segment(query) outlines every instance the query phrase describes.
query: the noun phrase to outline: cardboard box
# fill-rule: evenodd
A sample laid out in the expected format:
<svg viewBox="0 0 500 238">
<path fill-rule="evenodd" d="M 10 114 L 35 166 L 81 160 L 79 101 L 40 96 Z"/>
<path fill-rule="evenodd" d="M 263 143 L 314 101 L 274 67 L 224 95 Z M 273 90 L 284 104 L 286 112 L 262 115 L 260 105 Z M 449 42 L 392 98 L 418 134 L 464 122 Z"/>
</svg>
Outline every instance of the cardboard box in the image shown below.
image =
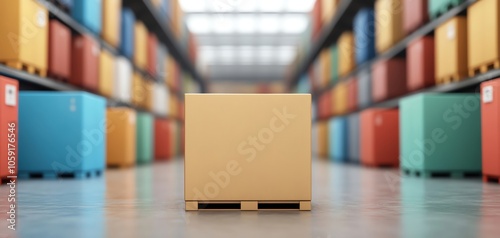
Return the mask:
<svg viewBox="0 0 500 238">
<path fill-rule="evenodd" d="M 244 201 L 253 201 L 254 210 L 262 209 L 264 203 L 272 205 L 291 204 L 298 210 L 310 210 L 311 192 L 311 96 L 303 94 L 186 94 L 186 118 L 185 199 L 188 210 L 198 210 L 199 206 L 191 207 L 192 202 L 241 204 L 242 209 L 248 204 Z"/>
<path fill-rule="evenodd" d="M 71 49 L 72 39 L 71 30 L 57 20 L 51 19 L 49 25 L 49 32 L 48 65 L 48 73 L 49 77 L 56 79 L 65 80 L 69 80 L 71 73 Z"/>
<path fill-rule="evenodd" d="M 107 167 L 127 167 L 135 165 L 136 161 L 136 113 L 133 109 L 127 108 L 107 108 L 107 144 L 106 148 L 107 154 Z"/>
<path fill-rule="evenodd" d="M 435 85 L 435 65 L 434 58 L 435 60 L 434 49 L 434 37 L 430 36 L 426 36 L 413 41 L 409 45 L 407 49 L 407 76 L 407 87 L 409 91 L 414 91 L 429 87 Z"/>
<path fill-rule="evenodd" d="M 122 0 L 103 0 L 102 3 L 102 38 L 111 45 L 115 47 L 118 47 L 120 43 L 121 17 Z"/>
<path fill-rule="evenodd" d="M 376 28 L 376 46 L 377 52 L 381 53 L 384 52 L 400 41 L 404 36 L 402 22 L 403 18 L 402 13 L 403 11 L 402 0 L 376 0 L 375 5 L 375 12 L 377 21 Z"/>
<path fill-rule="evenodd" d="M 467 76 L 468 72 L 467 53 L 467 21 L 465 16 L 458 16 L 449 20 L 435 29 L 435 58 L 436 84 L 443 84 L 460 80 Z"/>
<path fill-rule="evenodd" d="M 347 119 L 347 134 L 348 156 L 348 161 L 352 163 L 359 163 L 360 161 L 360 117 L 358 113 L 355 113 L 350 115 Z"/>
<path fill-rule="evenodd" d="M 329 153 L 330 158 L 338 162 L 347 162 L 348 158 L 348 148 L 347 119 L 344 117 L 337 117 L 330 119 L 329 132 L 330 139 L 329 140 L 330 148 Z"/>
<path fill-rule="evenodd" d="M 137 164 L 147 164 L 153 162 L 154 152 L 154 143 L 153 126 L 154 120 L 152 115 L 148 113 L 137 113 L 137 127 L 136 131 L 137 135 L 136 140 L 136 160 Z"/>
<path fill-rule="evenodd" d="M 37 74 L 45 78 L 47 72 L 48 46 L 48 13 L 45 7 L 34 0 L 24 0 L 22 1 L 0 1 L 0 14 L 3 18 L 0 22 L 0 38 L 0 61 L 11 67 L 21 70 L 25 67 L 28 67 L 28 72 Z"/>
<path fill-rule="evenodd" d="M 129 103 L 132 99 L 132 67 L 129 61 L 123 56 L 118 56 L 115 61 L 115 65 L 113 97 L 123 102 Z"/>
<path fill-rule="evenodd" d="M 400 103 L 401 116 L 401 169 L 407 173 L 418 173 L 424 176 L 431 176 L 435 173 L 460 173 L 460 177 L 468 173 L 476 173 L 481 172 L 481 108 L 478 94 L 428 94 L 420 94 L 403 99 Z"/>
<path fill-rule="evenodd" d="M 429 21 L 428 8 L 428 0 L 403 0 L 403 26 L 404 32 L 408 35 L 422 26 Z"/>
<path fill-rule="evenodd" d="M 482 131 L 481 129 L 482 143 L 482 171 L 486 181 L 490 178 L 500 178 L 500 134 L 499 130 L 500 126 L 500 115 L 499 98 L 497 95 L 500 89 L 500 82 L 499 78 L 494 80 L 485 82 L 481 84 L 481 123 Z"/>
<path fill-rule="evenodd" d="M 360 126 L 361 138 L 360 142 L 361 154 L 361 163 L 366 166 L 385 167 L 389 166 L 393 167 L 397 167 L 399 164 L 399 109 L 381 109 L 375 108 L 362 111 L 360 115 Z"/>
<path fill-rule="evenodd" d="M 93 32 L 99 35 L 102 29 L 102 0 L 73 0 L 73 7 L 71 13 L 73 18 L 81 24 Z M 108 8 L 104 10 L 109 10 Z M 110 0 L 103 0 L 106 1 Z"/>
<path fill-rule="evenodd" d="M 18 161 L 20 178 L 27 178 L 40 175 L 44 178 L 53 178 L 69 176 L 76 178 L 84 178 L 98 176 L 104 172 L 106 160 L 106 100 L 99 96 L 83 92 L 21 92 L 19 99 L 19 124 L 23 126 L 19 133 L 19 148 L 29 148 L 21 153 Z"/>
<path fill-rule="evenodd" d="M 354 37 L 352 32 L 347 31 L 347 32 L 342 33 L 338 41 L 339 59 L 339 76 L 343 77 L 350 73 L 355 67 L 355 46 Z"/>
<path fill-rule="evenodd" d="M 120 50 L 123 55 L 130 59 L 134 59 L 134 50 L 135 44 L 134 40 L 135 36 L 134 28 L 135 20 L 135 16 L 132 10 L 128 7 L 124 7 L 121 11 L 121 25 L 120 36 L 121 34 L 120 41 Z"/>
<path fill-rule="evenodd" d="M 69 82 L 74 85 L 94 92 L 98 92 L 99 82 L 99 62 L 100 52 L 98 44 L 93 38 L 87 35 L 83 35 L 79 36 L 75 36 L 73 39 L 72 48 L 72 61 L 71 59 L 72 66 L 71 77 Z"/>
<path fill-rule="evenodd" d="M 13 79 L 2 76 L 0 76 L 0 97 L 3 101 L 0 107 L 0 145 L 0 152 L 3 156 L 0 156 L 0 181 L 7 178 L 7 176 L 17 176 L 18 160 L 19 156 L 18 151 L 18 135 L 19 131 L 18 120 L 18 93 L 19 89 L 18 85 L 18 81 Z"/>
<path fill-rule="evenodd" d="M 141 69 L 146 70 L 147 66 L 147 41 L 148 31 L 145 25 L 140 21 L 136 21 L 134 25 L 134 57 L 133 57 L 135 65 Z"/>
<path fill-rule="evenodd" d="M 406 60 L 399 58 L 392 58 L 394 59 L 383 60 L 376 62 L 372 67 L 372 98 L 374 102 L 378 102 L 386 100 L 403 95 L 407 92 L 406 84 Z"/>
<path fill-rule="evenodd" d="M 99 76 L 99 80 L 98 93 L 108 98 L 112 98 L 114 88 L 115 70 L 115 61 L 113 55 L 107 51 L 103 49 L 100 54 L 100 59 L 99 61 L 100 65 Z"/>
<path fill-rule="evenodd" d="M 155 160 L 166 160 L 171 158 L 171 154 L 170 147 L 172 142 L 171 141 L 171 130 L 170 121 L 165 119 L 155 119 L 154 130 L 154 138 Z"/>
<path fill-rule="evenodd" d="M 375 28 L 376 24 L 375 19 L 375 13 L 373 9 L 365 7 L 359 10 L 354 19 L 353 25 L 356 49 L 355 50 L 356 58 L 356 62 L 358 65 L 366 62 L 370 60 L 376 56 L 375 43 Z"/>
</svg>

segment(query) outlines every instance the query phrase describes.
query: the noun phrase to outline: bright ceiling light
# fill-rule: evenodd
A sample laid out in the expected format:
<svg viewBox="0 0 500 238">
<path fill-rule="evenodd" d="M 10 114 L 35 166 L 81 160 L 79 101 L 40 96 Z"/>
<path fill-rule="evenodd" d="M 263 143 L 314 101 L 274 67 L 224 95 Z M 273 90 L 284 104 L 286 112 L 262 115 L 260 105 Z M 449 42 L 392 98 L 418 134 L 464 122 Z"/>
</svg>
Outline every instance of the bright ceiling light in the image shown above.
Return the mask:
<svg viewBox="0 0 500 238">
<path fill-rule="evenodd" d="M 247 15 L 239 15 L 236 20 L 236 31 L 239 33 L 248 34 L 255 33 L 257 29 L 257 19 L 255 15 L 249 15 L 251 14 Z"/>
<path fill-rule="evenodd" d="M 279 32 L 280 28 L 280 18 L 276 15 L 261 15 L 259 19 L 259 23 L 258 28 L 260 33 L 271 34 Z"/>
<path fill-rule="evenodd" d="M 286 11 L 295 12 L 310 12 L 312 9 L 316 0 L 291 0 L 287 0 L 285 5 L 285 9 Z"/>
<path fill-rule="evenodd" d="M 219 14 L 221 15 L 214 14 L 216 15 L 212 15 L 212 24 L 213 30 L 215 33 L 224 34 L 229 34 L 234 32 L 236 27 L 235 24 L 234 16 L 227 14 Z"/>
<path fill-rule="evenodd" d="M 255 0 L 227 0 L 225 1 L 229 1 L 233 3 L 232 5 L 235 7 L 236 11 L 241 12 L 253 12 L 257 11 L 257 1 Z"/>
<path fill-rule="evenodd" d="M 199 14 L 201 15 L 192 15 L 188 17 L 187 22 L 188 29 L 193 33 L 196 34 L 203 34 L 210 33 L 212 29 L 211 28 L 212 23 L 211 21 L 211 17 L 208 15 L 203 15 Z"/>
<path fill-rule="evenodd" d="M 185 12 L 203 12 L 207 10 L 206 5 L 206 1 L 204 0 L 180 0 L 181 9 Z M 213 0 L 209 0 L 211 1 Z"/>
<path fill-rule="evenodd" d="M 281 28 L 283 33 L 294 34 L 302 33 L 306 30 L 309 23 L 307 17 L 303 15 L 285 15 L 282 19 L 282 24 Z"/>
<path fill-rule="evenodd" d="M 283 0 L 258 0 L 259 4 L 259 10 L 262 12 L 279 12 L 283 10 L 285 5 L 285 1 Z M 253 0 L 255 1 L 257 0 Z"/>
</svg>

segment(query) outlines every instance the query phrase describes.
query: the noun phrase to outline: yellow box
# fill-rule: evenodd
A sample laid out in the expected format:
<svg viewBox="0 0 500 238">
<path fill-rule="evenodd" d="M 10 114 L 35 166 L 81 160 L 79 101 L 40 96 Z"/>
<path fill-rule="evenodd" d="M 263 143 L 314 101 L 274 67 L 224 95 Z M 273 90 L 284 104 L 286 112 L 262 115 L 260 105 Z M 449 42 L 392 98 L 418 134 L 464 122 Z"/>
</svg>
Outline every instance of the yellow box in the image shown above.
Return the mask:
<svg viewBox="0 0 500 238">
<path fill-rule="evenodd" d="M 122 0 L 103 0 L 102 3 L 102 36 L 104 40 L 114 47 L 118 47 L 120 40 L 120 34 L 121 12 Z"/>
<path fill-rule="evenodd" d="M 459 16 L 451 19 L 444 23 L 435 30 L 435 65 L 436 83 L 439 84 L 447 83 L 451 81 L 457 81 L 466 77 L 468 72 L 467 65 L 467 28 L 466 30 L 467 21 L 465 17 Z"/>
<path fill-rule="evenodd" d="M 323 23 L 325 24 L 329 24 L 332 20 L 332 19 L 336 12 L 338 4 L 338 0 L 321 0 L 322 18 Z"/>
<path fill-rule="evenodd" d="M 99 60 L 100 64 L 99 77 L 99 84 L 98 89 L 100 94 L 106 97 L 111 98 L 113 93 L 114 85 L 114 79 L 115 65 L 114 58 L 108 51 L 104 50 L 102 50 L 100 54 L 100 58 Z"/>
<path fill-rule="evenodd" d="M 146 69 L 147 65 L 147 30 L 145 26 L 142 22 L 138 21 L 136 21 L 134 28 L 134 62 L 136 66 L 144 70 Z"/>
<path fill-rule="evenodd" d="M 0 1 L 0 62 L 17 69 L 27 68 L 28 72 L 37 74 L 45 78 L 47 70 L 48 46 L 48 13 L 46 8 L 34 0 L 17 0 L 15 1 Z"/>
<path fill-rule="evenodd" d="M 397 43 L 404 37 L 404 35 L 402 23 L 403 19 L 402 14 L 403 9 L 402 0 L 377 0 L 375 4 L 376 30 L 376 48 L 378 53 L 384 52 Z"/>
<path fill-rule="evenodd" d="M 328 158 L 329 152 L 329 141 L 328 130 L 329 132 L 328 126 L 328 122 L 322 121 L 318 123 L 318 155 L 323 158 Z"/>
<path fill-rule="evenodd" d="M 145 89 L 143 76 L 139 73 L 138 72 L 134 72 L 133 76 L 132 87 L 132 103 L 136 106 L 141 107 L 143 106 L 146 99 L 146 91 Z"/>
<path fill-rule="evenodd" d="M 331 77 L 331 58 L 330 51 L 329 49 L 325 49 L 321 52 L 320 56 L 320 60 L 322 72 L 321 77 L 321 83 L 323 87 L 327 86 L 329 84 Z"/>
<path fill-rule="evenodd" d="M 341 77 L 345 76 L 351 72 L 355 67 L 355 48 L 354 37 L 352 32 L 344 32 L 340 37 L 338 41 L 339 61 L 339 74 Z"/>
<path fill-rule="evenodd" d="M 106 147 L 107 154 L 107 163 L 108 167 L 128 167 L 134 165 L 136 160 L 136 115 L 135 111 L 129 108 L 107 108 L 107 148 Z"/>
<path fill-rule="evenodd" d="M 145 99 L 143 103 L 144 103 L 142 107 L 151 112 L 153 111 L 154 93 L 154 82 L 151 80 L 145 80 L 143 84 L 144 84 L 145 94 Z"/>
<path fill-rule="evenodd" d="M 475 3 L 468 8 L 467 32 L 468 38 L 468 62 L 469 76 L 473 76 L 479 72 L 483 73 L 492 68 L 500 68 L 500 4 L 500 0 L 482 0 Z"/>
<path fill-rule="evenodd" d="M 341 115 L 346 113 L 348 107 L 347 103 L 348 93 L 348 88 L 346 83 L 344 82 L 339 82 L 335 88 L 335 94 L 334 105 L 335 111 L 334 111 L 336 115 Z"/>
<path fill-rule="evenodd" d="M 186 94 L 185 101 L 186 105 L 185 170 L 185 201 L 222 202 L 232 202 L 251 201 L 275 203 L 289 202 L 298 204 L 302 201 L 311 201 L 311 96 L 307 94 Z"/>
</svg>

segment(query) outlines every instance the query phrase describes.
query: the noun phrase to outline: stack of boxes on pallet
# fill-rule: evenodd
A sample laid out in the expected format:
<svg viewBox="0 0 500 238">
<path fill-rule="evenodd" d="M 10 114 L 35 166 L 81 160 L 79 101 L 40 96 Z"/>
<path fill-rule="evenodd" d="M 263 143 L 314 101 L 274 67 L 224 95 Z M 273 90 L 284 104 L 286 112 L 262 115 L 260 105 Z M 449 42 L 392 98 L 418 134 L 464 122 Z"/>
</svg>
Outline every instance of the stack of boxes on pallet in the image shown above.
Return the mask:
<svg viewBox="0 0 500 238">
<path fill-rule="evenodd" d="M 132 8 L 122 6 L 122 0 L 55 0 L 48 4 L 50 10 L 58 11 L 50 16 L 45 4 L 34 0 L 1 1 L 0 14 L 3 20 L 0 24 L 0 34 L 6 36 L 0 39 L 0 63 L 20 71 L 25 71 L 64 86 L 68 84 L 83 91 L 65 92 L 20 92 L 18 98 L 18 81 L 0 75 L 0 98 L 5 101 L 0 108 L 0 121 L 2 125 L 0 153 L 10 155 L 1 157 L 0 174 L 2 181 L 19 171 L 19 178 L 53 178 L 62 177 L 83 178 L 100 176 L 106 167 L 128 167 L 138 164 L 151 163 L 154 159 L 165 160 L 180 155 L 183 151 L 181 140 L 183 136 L 183 102 L 177 95 L 187 89 L 193 92 L 197 90 L 190 75 L 184 73 L 174 58 L 170 56 L 164 43 L 135 16 Z M 177 1 L 158 0 L 155 11 L 169 13 L 169 3 L 178 5 Z M 107 100 L 133 106 L 107 108 Z M 188 36 L 191 55 L 195 55 L 196 46 L 192 36 Z M 10 160 L 15 161 L 18 166 L 9 168 Z M 18 142 L 23 151 L 18 155 Z M 190 88 L 184 88 L 183 84 L 190 84 Z M 176 19 L 177 24 L 183 24 L 180 19 Z M 19 110 L 19 125 L 16 119 Z M 53 139 L 47 140 L 48 134 Z"/>
<path fill-rule="evenodd" d="M 498 144 L 500 140 L 500 132 L 495 129 L 499 123 L 496 92 L 500 87 L 500 79 L 484 82 L 481 86 L 481 93 L 457 94 L 417 93 L 432 87 L 447 89 L 443 85 L 465 80 L 500 68 L 500 0 L 482 0 L 472 3 L 461 0 L 376 0 L 373 8 L 365 7 L 360 9 L 352 21 L 352 31 L 346 29 L 332 45 L 323 50 L 320 57 L 311 67 L 330 65 L 330 69 L 301 76 L 299 84 L 314 85 L 314 81 L 320 81 L 317 88 L 308 88 L 313 91 L 324 91 L 318 97 L 316 134 L 318 143 L 317 154 L 322 157 L 329 157 L 336 161 L 359 162 L 367 166 L 399 166 L 403 173 L 414 176 L 430 177 L 439 176 L 464 177 L 482 174 L 485 181 L 497 181 L 500 177 L 500 164 Z M 439 18 L 443 23 L 425 35 L 418 33 L 424 25 Z M 383 103 L 393 99 L 399 100 L 399 109 L 373 107 L 378 103 Z M 466 14 L 459 14 L 457 10 L 447 14 L 451 8 L 466 9 Z M 475 79 L 482 81 L 492 78 L 487 74 Z M 410 38 L 404 46 L 401 41 L 406 37 Z"/>
</svg>

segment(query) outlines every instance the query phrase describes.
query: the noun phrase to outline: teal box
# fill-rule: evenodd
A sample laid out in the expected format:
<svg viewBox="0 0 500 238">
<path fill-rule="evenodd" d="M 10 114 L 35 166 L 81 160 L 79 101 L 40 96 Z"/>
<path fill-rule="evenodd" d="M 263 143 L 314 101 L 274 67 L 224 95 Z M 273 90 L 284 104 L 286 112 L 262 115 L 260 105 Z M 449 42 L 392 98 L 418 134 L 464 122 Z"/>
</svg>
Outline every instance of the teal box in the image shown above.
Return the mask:
<svg viewBox="0 0 500 238">
<path fill-rule="evenodd" d="M 401 169 L 406 172 L 435 173 L 475 173 L 481 171 L 481 115 L 479 94 L 437 94 L 427 93 L 408 97 L 400 101 L 400 125 Z"/>
<path fill-rule="evenodd" d="M 453 7 L 455 7 L 465 1 L 463 0 L 428 0 L 428 7 L 429 15 L 431 19 L 434 19 L 443 14 Z"/>
<path fill-rule="evenodd" d="M 153 139 L 154 141 L 153 126 L 154 120 L 152 115 L 148 113 L 138 113 L 137 118 L 137 129 L 136 134 L 137 132 L 136 147 L 136 158 L 138 164 L 142 164 L 151 163 L 153 160 L 153 150 L 154 152 L 153 144 L 154 146 Z"/>
<path fill-rule="evenodd" d="M 105 167 L 106 143 L 106 100 L 99 96 L 84 92 L 21 92 L 19 98 L 19 168 L 19 176 L 25 178 L 33 177 L 36 173 L 45 178 L 54 178 L 66 175 L 79 178 L 101 175 Z"/>
<path fill-rule="evenodd" d="M 341 162 L 347 162 L 348 158 L 348 147 L 347 122 L 347 118 L 343 117 L 338 117 L 330 120 L 329 131 L 329 138 L 330 136 L 329 143 L 330 145 L 329 150 L 330 156 L 334 161 Z"/>
</svg>

